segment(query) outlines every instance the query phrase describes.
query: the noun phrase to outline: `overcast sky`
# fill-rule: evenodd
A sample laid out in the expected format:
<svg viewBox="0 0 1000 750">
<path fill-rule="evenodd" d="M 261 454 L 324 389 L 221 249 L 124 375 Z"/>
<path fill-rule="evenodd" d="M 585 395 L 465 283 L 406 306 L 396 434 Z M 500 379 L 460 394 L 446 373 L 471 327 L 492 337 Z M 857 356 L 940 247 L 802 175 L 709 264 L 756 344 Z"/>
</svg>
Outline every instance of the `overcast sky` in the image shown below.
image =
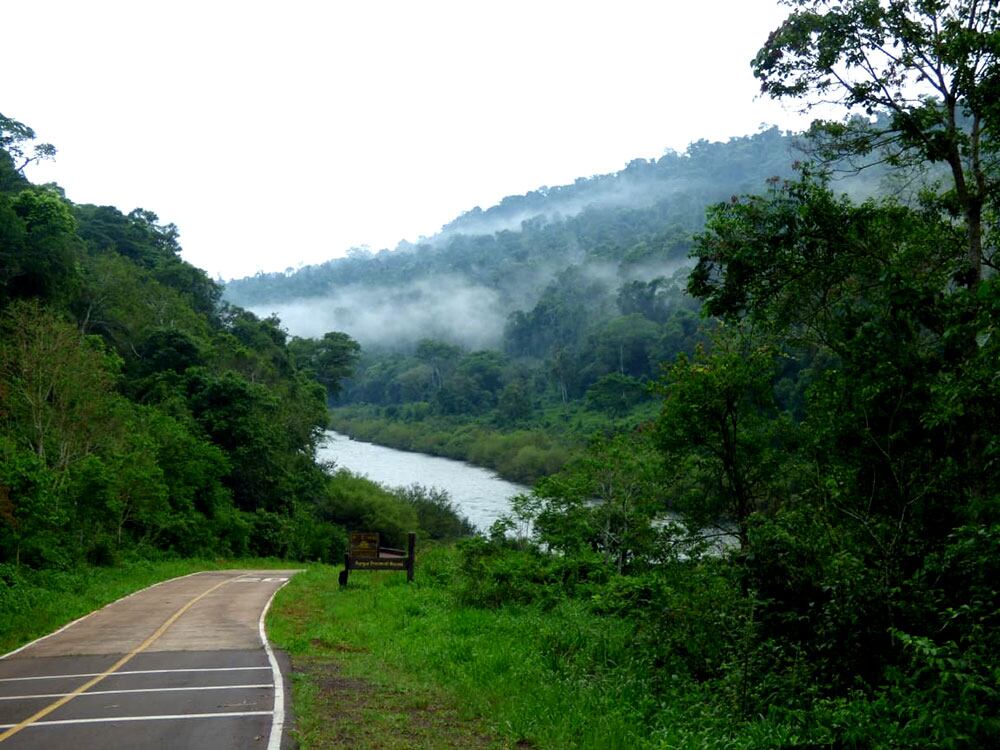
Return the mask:
<svg viewBox="0 0 1000 750">
<path fill-rule="evenodd" d="M 0 112 L 28 124 L 60 150 L 56 161 L 30 170 L 35 182 L 57 181 L 75 202 L 146 208 L 179 225 L 185 258 L 215 276 L 230 278 L 328 260 L 362 244 L 377 249 L 432 233 L 466 209 L 491 206 L 505 196 L 620 169 L 634 157 L 655 157 L 699 139 L 720 140 L 756 132 L 763 122 L 798 130 L 805 122 L 790 109 L 759 98 L 748 61 L 788 11 L 774 0 L 503 2 L 274 1 L 30 1 L 5 5 L 3 45 L 8 72 L 0 86 Z"/>
</svg>

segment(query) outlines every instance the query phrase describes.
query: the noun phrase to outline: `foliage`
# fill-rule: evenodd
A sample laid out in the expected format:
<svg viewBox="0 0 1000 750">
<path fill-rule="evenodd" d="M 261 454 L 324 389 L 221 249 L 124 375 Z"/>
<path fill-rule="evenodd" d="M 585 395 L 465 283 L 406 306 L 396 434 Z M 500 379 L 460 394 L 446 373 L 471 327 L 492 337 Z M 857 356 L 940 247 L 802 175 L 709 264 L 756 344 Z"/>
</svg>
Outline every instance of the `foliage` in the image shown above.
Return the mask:
<svg viewBox="0 0 1000 750">
<path fill-rule="evenodd" d="M 1000 14 L 995 3 L 978 0 L 933 1 L 901 0 L 889 3 L 851 0 L 832 6 L 823 0 L 797 0 L 787 3 L 795 9 L 762 47 L 753 64 L 762 92 L 776 98 L 805 98 L 807 107 L 832 100 L 843 104 L 849 114 L 845 121 L 813 124 L 822 154 L 830 156 L 852 155 L 884 159 L 895 165 L 945 163 L 952 181 L 941 202 L 963 218 L 968 240 L 955 251 L 963 282 L 973 285 L 981 279 L 984 263 L 992 264 L 993 246 L 984 243 L 984 212 L 994 198 L 997 185 L 997 25 Z M 858 108 L 870 118 L 850 117 Z"/>
<path fill-rule="evenodd" d="M 450 540 L 474 535 L 476 529 L 462 514 L 446 493 L 434 487 L 430 488 L 415 484 L 395 491 L 396 496 L 415 508 L 420 529 L 426 533 L 429 538 L 436 540 Z"/>
<path fill-rule="evenodd" d="M 276 555 L 294 559 L 335 560 L 346 547 L 345 529 L 323 516 L 333 480 L 314 462 L 314 449 L 326 420 L 324 391 L 336 393 L 357 352 L 357 344 L 343 333 L 330 333 L 319 341 L 289 340 L 279 321 L 220 303 L 220 286 L 180 258 L 179 229 L 141 208 L 125 214 L 110 206 L 74 206 L 56 186 L 32 187 L 19 172 L 27 162 L 55 152 L 44 144 L 30 151 L 31 129 L 0 115 L 0 561 L 0 565 L 63 569 L 83 564 L 112 565 L 129 555 Z M 432 498 L 427 515 L 437 534 L 454 520 L 445 498 Z M 394 499 L 396 531 L 419 529 L 415 511 Z M 346 502 L 361 506 L 373 490 L 360 485 L 343 494 Z"/>
<path fill-rule="evenodd" d="M 342 380 L 351 375 L 360 350 L 359 345 L 346 334 L 339 332 L 328 332 L 319 340 L 311 339 L 293 338 L 289 345 L 289 350 L 299 370 L 310 375 L 325 387 L 328 398 L 334 398 L 340 392 Z"/>
<path fill-rule="evenodd" d="M 662 498 L 664 466 L 661 457 L 643 437 L 624 434 L 608 440 L 598 438 L 585 453 L 570 463 L 563 471 L 538 483 L 531 499 L 522 500 L 535 506 L 517 508 L 533 520 L 535 537 L 549 549 L 570 556 L 597 554 L 619 573 L 644 568 L 663 555 L 662 538 L 653 523 L 664 511 Z"/>
<path fill-rule="evenodd" d="M 56 150 L 52 144 L 44 143 L 36 143 L 31 145 L 31 153 L 24 150 L 36 137 L 33 129 L 18 121 L 0 114 L 0 148 L 10 159 L 15 170 L 20 173 L 30 162 L 54 158 Z"/>
<path fill-rule="evenodd" d="M 792 427 L 778 417 L 772 386 L 776 355 L 773 345 L 745 325 L 739 323 L 717 329 L 710 354 L 700 346 L 691 360 L 681 354 L 658 385 L 665 398 L 656 429 L 657 440 L 669 463 L 674 467 L 673 478 L 677 499 L 673 508 L 684 512 L 694 528 L 705 528 L 732 523 L 742 546 L 746 545 L 749 520 L 753 514 L 773 510 L 789 489 L 780 482 Z"/>
</svg>

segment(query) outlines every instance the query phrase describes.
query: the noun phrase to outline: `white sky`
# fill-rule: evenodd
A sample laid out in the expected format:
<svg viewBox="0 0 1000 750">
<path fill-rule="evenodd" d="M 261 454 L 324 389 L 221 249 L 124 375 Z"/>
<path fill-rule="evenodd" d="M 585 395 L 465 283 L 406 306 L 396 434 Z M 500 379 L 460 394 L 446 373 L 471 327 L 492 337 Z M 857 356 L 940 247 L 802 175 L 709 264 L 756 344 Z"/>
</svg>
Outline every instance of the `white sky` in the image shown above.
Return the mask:
<svg viewBox="0 0 1000 750">
<path fill-rule="evenodd" d="M 377 249 L 433 233 L 461 212 L 537 188 L 620 169 L 634 157 L 655 157 L 701 138 L 719 140 L 755 132 L 762 122 L 798 129 L 806 122 L 791 111 L 758 95 L 748 62 L 788 11 L 774 0 L 674 0 L 391 2 L 381 0 L 252 2 L 129 0 L 35 0 L 4 4 L 2 44 L 8 72 L 0 86 L 0 111 L 29 125 L 60 150 L 56 162 L 30 169 L 35 182 L 57 181 L 75 202 L 146 208 L 179 225 L 185 258 L 215 276 L 230 278 L 327 260 L 358 244 Z"/>
</svg>

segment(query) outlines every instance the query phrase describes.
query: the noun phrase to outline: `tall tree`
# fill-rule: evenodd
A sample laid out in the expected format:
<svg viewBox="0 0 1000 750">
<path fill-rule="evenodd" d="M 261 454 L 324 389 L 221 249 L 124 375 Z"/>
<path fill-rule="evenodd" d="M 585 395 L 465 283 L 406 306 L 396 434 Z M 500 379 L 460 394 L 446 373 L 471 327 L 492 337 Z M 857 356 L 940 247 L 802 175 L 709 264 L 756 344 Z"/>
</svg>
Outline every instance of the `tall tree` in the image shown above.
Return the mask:
<svg viewBox="0 0 1000 750">
<path fill-rule="evenodd" d="M 715 331 L 711 353 L 699 346 L 693 358 L 681 354 L 658 384 L 665 400 L 656 427 L 656 438 L 678 478 L 677 484 L 698 485 L 694 491 L 680 489 L 678 505 L 690 528 L 705 528 L 732 523 L 742 548 L 747 548 L 750 517 L 776 504 L 782 493 L 777 479 L 785 452 L 783 443 L 788 424 L 777 411 L 771 386 L 777 357 L 776 347 L 745 321 Z"/>
<path fill-rule="evenodd" d="M 93 453 L 117 431 L 113 391 L 114 373 L 119 363 L 115 356 L 105 352 L 98 338 L 82 336 L 74 327 L 34 301 L 11 303 L 0 320 L 0 393 L 5 394 L 3 411 L 0 415 L 0 429 L 11 432 L 22 446 L 28 448 L 61 479 L 65 471 L 74 463 Z"/>
<path fill-rule="evenodd" d="M 297 368 L 309 374 L 325 387 L 329 399 L 333 399 L 340 393 L 342 381 L 353 374 L 354 366 L 360 354 L 360 345 L 347 334 L 340 332 L 326 332 L 321 339 L 306 339 L 295 337 L 288 343 L 288 348 L 294 359 Z"/>
<path fill-rule="evenodd" d="M 869 156 L 894 164 L 938 163 L 947 165 L 951 178 L 951 187 L 942 197 L 941 205 L 963 218 L 968 236 L 958 278 L 970 287 L 978 286 L 985 265 L 996 268 L 995 249 L 984 235 L 984 212 L 996 198 L 1000 180 L 996 167 L 1000 132 L 1000 84 L 998 26 L 999 0 L 847 0 L 833 5 L 827 0 L 784 0 L 794 11 L 769 38 L 752 63 L 763 93 L 775 98 L 803 98 L 806 111 L 820 104 L 838 103 L 848 108 L 848 118 L 840 122 L 816 122 L 813 130 L 826 157 Z"/>
<path fill-rule="evenodd" d="M 57 150 L 51 143 L 37 143 L 32 146 L 30 151 L 26 149 L 36 137 L 33 129 L 14 119 L 7 117 L 0 113 L 0 149 L 7 152 L 11 158 L 15 169 L 20 173 L 30 162 L 54 158 Z"/>
</svg>

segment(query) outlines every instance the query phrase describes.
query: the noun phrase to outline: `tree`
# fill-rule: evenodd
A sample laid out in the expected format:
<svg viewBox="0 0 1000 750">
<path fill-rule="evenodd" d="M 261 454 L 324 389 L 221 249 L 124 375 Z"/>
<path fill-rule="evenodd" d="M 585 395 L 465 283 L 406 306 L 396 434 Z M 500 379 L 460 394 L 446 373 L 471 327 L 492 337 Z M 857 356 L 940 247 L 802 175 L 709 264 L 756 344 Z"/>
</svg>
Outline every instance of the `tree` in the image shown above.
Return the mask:
<svg viewBox="0 0 1000 750">
<path fill-rule="evenodd" d="M 0 434 L 0 562 L 12 561 L 16 563 L 63 562 L 56 545 L 52 544 L 69 519 L 67 514 L 52 492 L 54 481 L 50 471 L 35 453 L 21 448 L 8 435 Z"/>
<path fill-rule="evenodd" d="M 498 418 L 502 425 L 511 425 L 528 418 L 532 414 L 533 407 L 530 389 L 523 380 L 517 379 L 506 384 L 499 396 L 497 408 Z"/>
<path fill-rule="evenodd" d="M 65 297 L 72 292 L 79 278 L 76 226 L 75 220 L 64 198 L 55 189 L 24 189 L 10 200 L 5 196 L 0 196 L 0 294 L 16 298 L 40 297 L 49 300 Z"/>
<path fill-rule="evenodd" d="M 589 550 L 599 554 L 621 574 L 640 561 L 650 562 L 663 550 L 657 547 L 658 533 L 653 522 L 663 514 L 663 472 L 662 458 L 648 441 L 631 435 L 619 435 L 613 438 L 597 440 L 562 471 L 539 482 L 532 496 L 520 498 L 521 507 L 531 515 L 535 538 L 566 556 L 579 555 Z"/>
<path fill-rule="evenodd" d="M 713 207 L 698 243 L 699 261 L 689 287 L 726 326 L 754 325 L 801 363 L 794 375 L 805 402 L 791 442 L 769 439 L 767 422 L 751 445 L 766 452 L 743 463 L 769 482 L 778 475 L 775 512 L 751 518 L 747 536 L 752 552 L 740 560 L 745 591 L 753 593 L 761 656 L 772 675 L 796 676 L 804 661 L 812 674 L 805 681 L 837 692 L 898 679 L 919 724 L 936 712 L 939 698 L 923 692 L 929 674 L 898 645 L 920 643 L 925 655 L 954 655 L 955 681 L 974 685 L 994 640 L 981 625 L 995 608 L 995 588 L 988 565 L 950 562 L 973 557 L 984 561 L 999 537 L 995 460 L 1000 409 L 996 331 L 1000 301 L 1000 278 L 987 275 L 974 290 L 950 282 L 955 258 L 967 239 L 941 212 L 883 200 L 854 205 L 809 179 L 774 186 L 769 195 L 739 199 Z M 694 389 L 679 403 L 717 403 Z M 683 409 L 681 426 L 696 423 L 690 409 Z M 775 473 L 766 465 L 780 448 Z M 687 440 L 696 444 L 698 433 L 690 429 Z"/>
<path fill-rule="evenodd" d="M 819 137 L 820 151 L 828 156 L 872 156 L 892 164 L 945 163 L 951 175 L 951 189 L 942 196 L 942 205 L 963 217 L 967 235 L 960 279 L 973 288 L 980 282 L 984 264 L 995 268 L 995 248 L 984 247 L 984 212 L 995 200 L 1000 178 L 996 168 L 1000 134 L 1000 82 L 998 32 L 1000 5 L 996 0 L 849 0 L 833 5 L 826 0 L 784 0 L 795 9 L 771 36 L 752 62 L 763 93 L 775 98 L 805 98 L 807 111 L 821 103 L 836 102 L 848 108 L 848 118 L 842 122 L 816 122 L 812 132 Z M 850 117 L 860 111 L 869 117 Z"/>
<path fill-rule="evenodd" d="M 630 314 L 611 319 L 594 333 L 589 339 L 589 347 L 597 364 L 603 368 L 603 372 L 613 372 L 634 377 L 643 377 L 652 374 L 652 364 L 650 360 L 650 353 L 660 333 L 660 326 L 639 314 Z"/>
<path fill-rule="evenodd" d="M 297 368 L 312 376 L 325 387 L 328 398 L 333 399 L 340 393 L 342 380 L 351 376 L 360 353 L 360 345 L 347 334 L 340 332 L 326 332 L 320 340 L 294 337 L 288 344 L 289 351 L 293 357 Z"/>
<path fill-rule="evenodd" d="M 430 367 L 433 374 L 433 383 L 435 390 L 440 389 L 446 377 L 451 373 L 462 353 L 461 348 L 443 341 L 431 339 L 423 339 L 418 342 L 415 354 L 416 358 Z"/>
<path fill-rule="evenodd" d="M 0 416 L 0 425 L 16 435 L 21 445 L 28 448 L 53 471 L 57 482 L 72 464 L 95 452 L 120 429 L 115 416 L 117 398 L 113 392 L 113 377 L 121 362 L 113 355 L 105 352 L 99 338 L 83 336 L 72 326 L 35 302 L 17 302 L 8 307 L 0 321 L 0 391 L 6 394 L 4 412 Z"/>
<path fill-rule="evenodd" d="M 680 480 L 679 507 L 692 529 L 734 526 L 742 548 L 747 548 L 750 517 L 776 503 L 779 494 L 773 490 L 782 456 L 781 434 L 785 426 L 776 409 L 771 386 L 777 353 L 773 345 L 747 325 L 739 324 L 717 330 L 710 353 L 699 345 L 693 359 L 681 354 L 658 385 L 665 400 L 655 428 L 657 441 Z M 684 486 L 698 485 L 694 492 L 684 492 Z"/>
<path fill-rule="evenodd" d="M 647 387 L 643 382 L 634 377 L 616 372 L 612 372 L 599 378 L 586 392 L 586 399 L 588 407 L 605 412 L 616 417 L 623 416 L 636 404 L 643 400 L 647 392 Z"/>
<path fill-rule="evenodd" d="M 845 197 L 836 197 L 823 182 L 807 176 L 801 180 L 772 184 L 767 194 L 736 199 L 709 208 L 705 232 L 698 237 L 697 263 L 689 278 L 689 292 L 704 301 L 707 313 L 736 320 L 748 315 L 760 324 L 796 341 L 833 347 L 841 353 L 861 320 L 878 315 L 886 301 L 881 295 L 890 279 L 921 287 L 921 294 L 931 295 L 947 287 L 951 253 L 961 237 L 932 212 L 915 211 L 889 202 L 868 201 L 856 207 Z M 940 332 L 941 322 L 926 320 Z"/>
<path fill-rule="evenodd" d="M 26 146 L 37 137 L 33 129 L 14 119 L 7 117 L 0 113 L 0 148 L 8 153 L 14 162 L 14 166 L 17 172 L 22 172 L 26 166 L 32 162 L 55 158 L 56 148 L 50 143 L 37 143 L 33 145 L 30 152 L 26 151 Z"/>
<path fill-rule="evenodd" d="M 632 280 L 622 285 L 619 289 L 616 300 L 619 308 L 623 315 L 639 314 L 648 319 L 661 324 L 669 318 L 671 304 L 675 295 L 679 296 L 677 289 L 669 285 L 665 277 L 658 277 L 650 281 Z"/>
<path fill-rule="evenodd" d="M 562 402 L 565 406 L 569 399 L 569 385 L 575 377 L 577 370 L 577 364 L 573 356 L 565 347 L 558 346 L 553 348 L 549 364 L 549 374 L 556 384 Z"/>
</svg>

